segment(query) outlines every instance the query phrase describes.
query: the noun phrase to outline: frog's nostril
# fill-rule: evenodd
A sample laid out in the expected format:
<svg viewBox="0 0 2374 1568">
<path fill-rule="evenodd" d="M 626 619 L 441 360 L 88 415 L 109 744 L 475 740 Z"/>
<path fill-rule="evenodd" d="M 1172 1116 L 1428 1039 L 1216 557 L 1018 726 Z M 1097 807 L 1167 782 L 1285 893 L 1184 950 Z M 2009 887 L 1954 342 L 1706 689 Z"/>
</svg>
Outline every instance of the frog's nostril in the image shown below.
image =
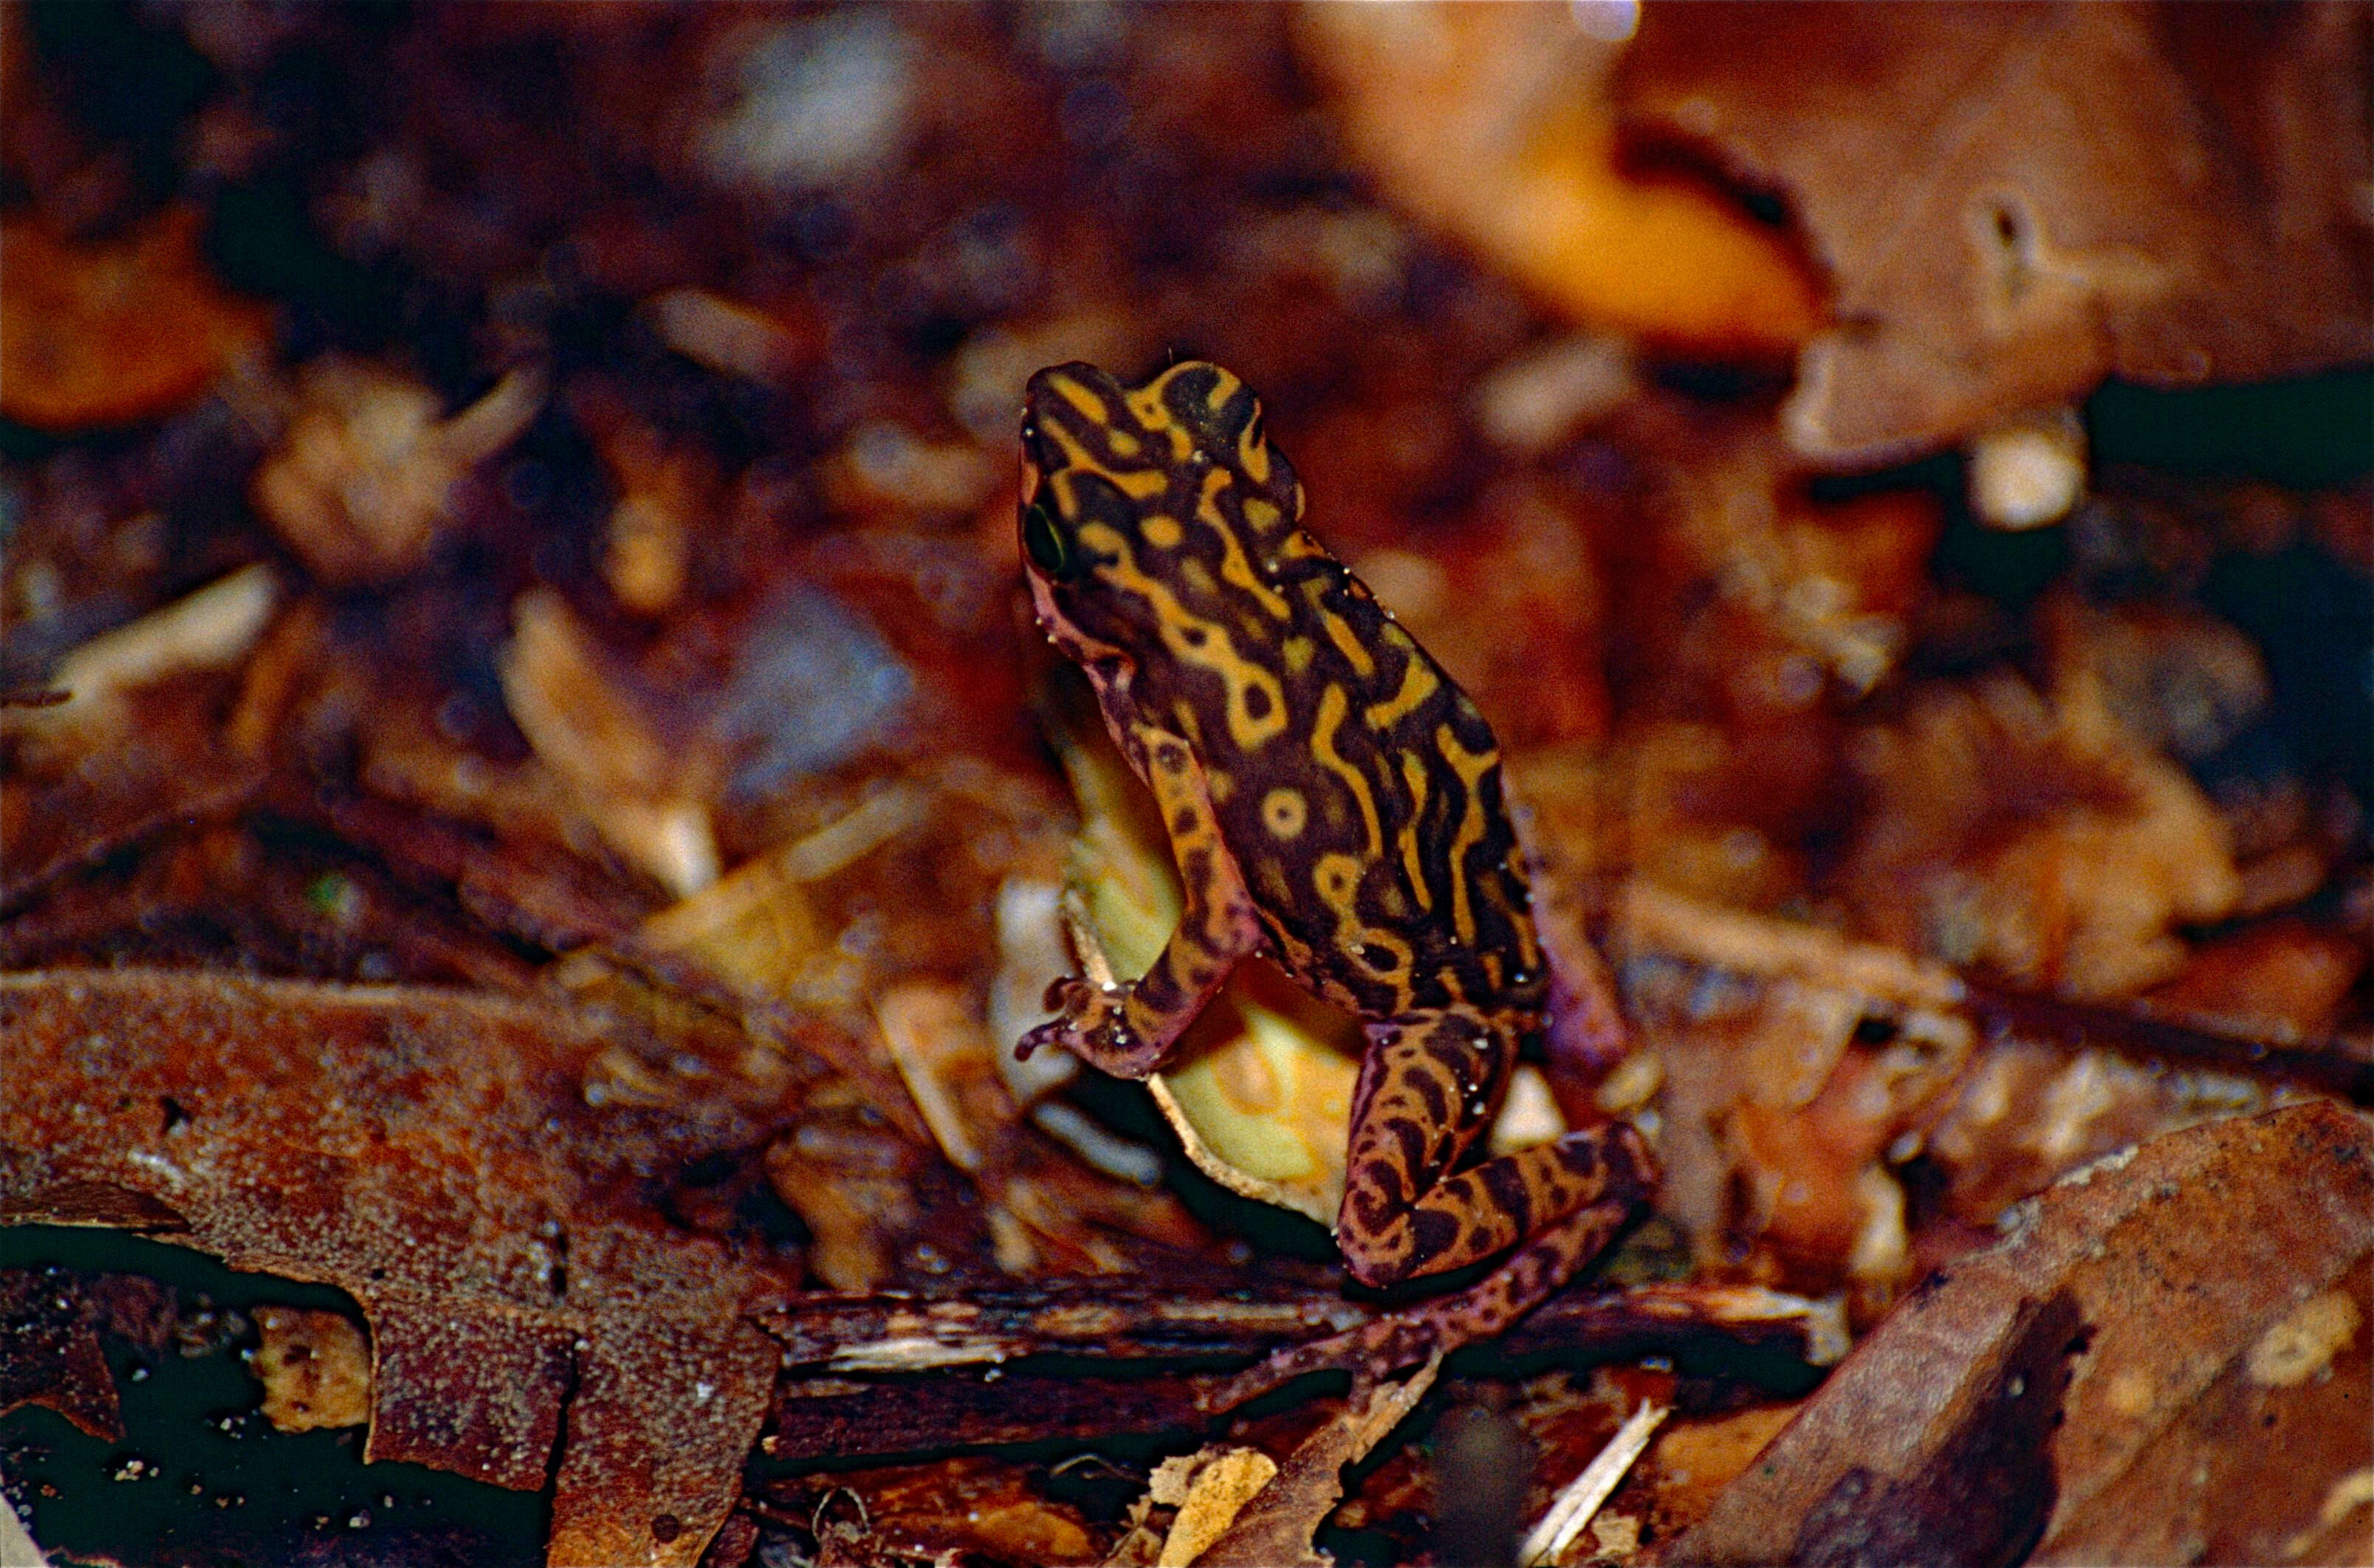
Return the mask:
<svg viewBox="0 0 2374 1568">
<path fill-rule="evenodd" d="M 1044 423 L 1034 418 L 1026 420 L 1021 432 L 1021 450 L 1024 465 L 1025 498 L 1035 498 L 1042 475 L 1062 466 L 1062 454 L 1054 442 L 1046 436 Z"/>
</svg>

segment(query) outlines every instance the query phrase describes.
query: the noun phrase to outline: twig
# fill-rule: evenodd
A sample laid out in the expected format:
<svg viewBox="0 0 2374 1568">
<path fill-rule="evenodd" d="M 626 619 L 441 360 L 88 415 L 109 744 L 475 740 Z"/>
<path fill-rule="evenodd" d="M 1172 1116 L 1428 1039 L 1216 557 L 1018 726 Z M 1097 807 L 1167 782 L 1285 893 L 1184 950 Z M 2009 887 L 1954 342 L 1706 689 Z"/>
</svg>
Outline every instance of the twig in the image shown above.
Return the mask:
<svg viewBox="0 0 2374 1568">
<path fill-rule="evenodd" d="M 2074 1047 L 2096 1047 L 2127 1056 L 2206 1062 L 2219 1069 L 2298 1080 L 2338 1093 L 2361 1105 L 2374 1102 L 2374 1061 L 2348 1048 L 2348 1041 L 2331 1036 L 2278 1043 L 2223 1028 L 2209 1021 L 2172 1017 L 2144 1003 L 2083 1003 L 1969 982 L 1967 1006 L 1972 1016 L 1991 1030 L 2014 1030 Z"/>
<path fill-rule="evenodd" d="M 1860 995 L 1885 1008 L 1960 1010 L 1986 1031 L 2014 1030 L 2070 1049 L 2096 1047 L 2133 1057 L 2204 1062 L 2219 1069 L 2302 1081 L 2345 1095 L 2361 1104 L 2374 1102 L 2374 1059 L 2349 1040 L 2333 1036 L 2268 1038 L 2225 1026 L 2214 1020 L 2174 1016 L 2140 1002 L 2086 1002 L 2012 989 L 1886 946 L 1857 942 L 1822 928 L 1710 906 L 1637 878 L 1619 894 L 1618 944 L 1633 957 L 1663 957 L 1710 970 L 1769 979 L 1786 978 Z"/>
<path fill-rule="evenodd" d="M 1233 1285 L 1203 1296 L 1182 1288 L 1154 1292 L 1099 1281 L 1091 1288 L 1047 1287 L 936 1298 L 901 1294 L 807 1295 L 758 1319 L 782 1345 L 787 1372 L 829 1375 L 906 1373 L 997 1364 L 1039 1354 L 1122 1361 L 1215 1359 L 1257 1355 L 1286 1341 L 1357 1328 L 1382 1310 L 1322 1289 L 1288 1287 L 1252 1292 Z M 1548 1301 L 1495 1345 L 1517 1356 L 1556 1349 L 1667 1346 L 1697 1338 L 1788 1352 L 1810 1366 L 1828 1364 L 1843 1353 L 1845 1337 L 1836 1305 L 1748 1286 L 1674 1283 L 1608 1292 L 1570 1292 Z"/>
<path fill-rule="evenodd" d="M 1646 1401 L 1628 1419 L 1578 1477 L 1566 1487 L 1521 1547 L 1517 1559 L 1522 1568 L 1555 1561 L 1579 1535 L 1642 1451 L 1670 1410 Z"/>
</svg>

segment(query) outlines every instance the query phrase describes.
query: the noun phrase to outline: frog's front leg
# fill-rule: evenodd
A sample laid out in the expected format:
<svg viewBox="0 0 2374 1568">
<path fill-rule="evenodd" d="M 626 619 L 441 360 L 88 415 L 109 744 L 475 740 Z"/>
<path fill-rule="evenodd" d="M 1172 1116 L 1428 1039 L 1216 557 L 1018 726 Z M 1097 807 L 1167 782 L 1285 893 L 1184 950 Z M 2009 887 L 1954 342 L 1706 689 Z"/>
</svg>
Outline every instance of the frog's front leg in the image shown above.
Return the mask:
<svg viewBox="0 0 2374 1568">
<path fill-rule="evenodd" d="M 1369 1045 L 1355 1097 L 1345 1193 L 1337 1225 L 1337 1242 L 1353 1274 L 1375 1287 L 1479 1261 L 1592 1206 L 1610 1208 L 1609 1231 L 1648 1186 L 1651 1161 L 1629 1126 L 1579 1132 L 1451 1174 L 1451 1167 L 1485 1130 L 1514 1058 L 1509 1045 L 1487 1023 L 1471 1013 L 1451 1011 L 1411 1014 L 1369 1026 Z"/>
<path fill-rule="evenodd" d="M 1041 1046 L 1061 1046 L 1106 1072 L 1140 1079 L 1159 1066 L 1240 959 L 1257 949 L 1263 936 L 1252 896 L 1221 837 L 1204 770 L 1184 741 L 1151 726 L 1139 725 L 1128 736 L 1162 814 L 1182 883 L 1183 910 L 1178 926 L 1144 977 L 1105 988 L 1068 976 L 1051 985 L 1046 1002 L 1059 1016 L 1027 1032 L 1017 1047 L 1025 1059 Z"/>
</svg>

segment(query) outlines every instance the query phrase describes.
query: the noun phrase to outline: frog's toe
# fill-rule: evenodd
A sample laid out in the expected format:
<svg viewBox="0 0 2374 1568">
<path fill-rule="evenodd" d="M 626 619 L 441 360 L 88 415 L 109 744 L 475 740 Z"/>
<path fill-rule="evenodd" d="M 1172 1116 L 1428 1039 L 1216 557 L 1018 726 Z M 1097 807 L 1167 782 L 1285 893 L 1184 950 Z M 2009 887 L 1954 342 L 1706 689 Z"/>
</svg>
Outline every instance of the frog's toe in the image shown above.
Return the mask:
<svg viewBox="0 0 2374 1568">
<path fill-rule="evenodd" d="M 1014 1049 L 1017 1060 L 1027 1060 L 1040 1048 L 1052 1047 L 1062 1047 L 1068 1044 L 1063 1021 L 1058 1019 L 1033 1027 L 1024 1034 Z"/>
<path fill-rule="evenodd" d="M 1046 1003 L 1058 1016 L 1026 1032 L 1017 1047 L 1017 1057 L 1025 1059 L 1042 1047 L 1062 1047 L 1101 1071 L 1120 1077 L 1143 1078 L 1159 1059 L 1159 1049 L 1138 1038 L 1124 1021 L 1127 987 L 1099 988 L 1075 977 L 1055 980 L 1047 992 Z"/>
</svg>

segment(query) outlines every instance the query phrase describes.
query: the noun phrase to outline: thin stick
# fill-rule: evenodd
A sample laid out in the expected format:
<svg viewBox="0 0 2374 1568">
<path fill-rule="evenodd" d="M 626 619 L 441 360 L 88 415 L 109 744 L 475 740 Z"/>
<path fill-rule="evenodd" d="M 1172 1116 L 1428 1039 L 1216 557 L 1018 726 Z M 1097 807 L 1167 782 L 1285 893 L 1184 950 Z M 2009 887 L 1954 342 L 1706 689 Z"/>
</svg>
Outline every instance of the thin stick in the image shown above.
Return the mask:
<svg viewBox="0 0 2374 1568">
<path fill-rule="evenodd" d="M 1517 1557 L 1521 1568 L 1531 1568 L 1555 1561 L 1580 1534 L 1643 1450 L 1669 1409 L 1644 1401 L 1580 1475 L 1567 1486 L 1524 1542 Z"/>
</svg>

